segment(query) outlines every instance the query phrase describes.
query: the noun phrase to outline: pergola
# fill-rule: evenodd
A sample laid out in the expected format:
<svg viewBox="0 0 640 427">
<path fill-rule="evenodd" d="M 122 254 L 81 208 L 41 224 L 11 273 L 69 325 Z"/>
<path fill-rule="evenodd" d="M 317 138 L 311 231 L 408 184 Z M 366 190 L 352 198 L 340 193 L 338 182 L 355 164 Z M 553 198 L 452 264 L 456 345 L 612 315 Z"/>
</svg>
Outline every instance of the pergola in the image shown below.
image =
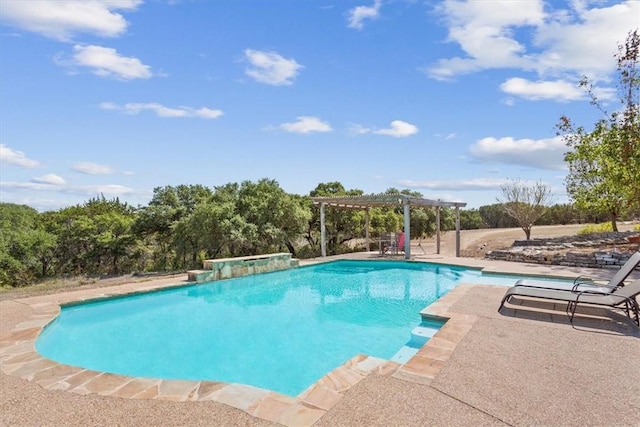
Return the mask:
<svg viewBox="0 0 640 427">
<path fill-rule="evenodd" d="M 320 206 L 321 239 L 321 255 L 326 258 L 325 208 L 328 206 L 341 209 L 365 209 L 365 227 L 366 251 L 370 251 L 369 216 L 370 207 L 392 207 L 403 206 L 404 218 L 404 232 L 406 237 L 404 245 L 405 259 L 410 259 L 411 254 L 410 223 L 410 206 L 436 208 L 436 248 L 438 255 L 440 251 L 440 208 L 445 207 L 455 208 L 456 214 L 456 256 L 460 257 L 460 217 L 459 208 L 467 205 L 463 202 L 448 202 L 437 200 L 431 200 L 403 194 L 376 194 L 378 195 L 344 196 L 312 197 L 313 204 Z"/>
</svg>

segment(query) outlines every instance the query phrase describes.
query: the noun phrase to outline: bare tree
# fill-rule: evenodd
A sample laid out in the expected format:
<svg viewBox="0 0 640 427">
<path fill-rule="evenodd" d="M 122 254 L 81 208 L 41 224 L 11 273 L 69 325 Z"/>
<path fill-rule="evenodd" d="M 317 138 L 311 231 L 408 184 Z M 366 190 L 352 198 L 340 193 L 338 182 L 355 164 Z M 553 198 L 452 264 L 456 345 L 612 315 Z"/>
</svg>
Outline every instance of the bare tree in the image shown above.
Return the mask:
<svg viewBox="0 0 640 427">
<path fill-rule="evenodd" d="M 498 202 L 502 203 L 505 213 L 516 220 L 525 233 L 527 241 L 530 239 L 531 229 L 534 223 L 546 213 L 547 206 L 551 201 L 551 191 L 549 185 L 540 181 L 533 184 L 529 184 L 518 180 L 511 180 L 501 186 L 502 198 L 497 198 Z"/>
</svg>

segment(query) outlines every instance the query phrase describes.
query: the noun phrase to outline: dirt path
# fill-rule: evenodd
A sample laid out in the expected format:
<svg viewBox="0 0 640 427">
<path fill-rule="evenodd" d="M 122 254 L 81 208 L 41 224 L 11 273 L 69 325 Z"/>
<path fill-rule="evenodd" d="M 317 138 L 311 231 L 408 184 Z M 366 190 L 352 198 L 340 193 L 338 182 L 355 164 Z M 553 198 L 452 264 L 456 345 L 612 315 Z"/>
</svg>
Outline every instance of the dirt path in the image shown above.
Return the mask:
<svg viewBox="0 0 640 427">
<path fill-rule="evenodd" d="M 508 228 L 506 229 L 494 229 L 462 230 L 460 234 L 461 250 L 461 255 L 468 257 L 483 257 L 486 251 L 510 247 L 514 240 L 521 240 L 525 238 L 525 234 L 521 228 Z M 547 238 L 574 235 L 585 226 L 583 224 L 571 225 L 534 226 L 531 235 L 532 238 Z M 440 254 L 448 256 L 455 256 L 455 231 L 450 231 L 442 234 Z M 415 254 L 420 254 L 423 248 L 426 253 L 436 253 L 436 247 L 435 238 L 433 238 L 422 242 L 420 247 L 417 242 L 412 243 L 412 248 L 415 247 Z M 618 224 L 619 231 L 629 231 L 633 229 L 634 224 Z"/>
</svg>

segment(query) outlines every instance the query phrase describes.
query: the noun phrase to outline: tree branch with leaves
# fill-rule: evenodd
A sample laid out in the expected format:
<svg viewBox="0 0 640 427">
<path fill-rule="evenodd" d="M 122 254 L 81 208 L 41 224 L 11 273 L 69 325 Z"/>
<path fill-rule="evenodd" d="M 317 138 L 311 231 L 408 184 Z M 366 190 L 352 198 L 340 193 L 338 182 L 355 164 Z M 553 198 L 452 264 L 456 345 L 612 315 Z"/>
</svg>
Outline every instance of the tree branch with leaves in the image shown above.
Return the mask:
<svg viewBox="0 0 640 427">
<path fill-rule="evenodd" d="M 568 164 L 569 172 L 565 181 L 567 191 L 579 209 L 594 212 L 606 212 L 610 217 L 613 229 L 617 231 L 617 219 L 626 211 L 640 210 L 640 71 L 638 67 L 640 56 L 640 36 L 637 29 L 628 34 L 626 41 L 619 45 L 615 55 L 618 77 L 619 105 L 614 105 L 615 111 L 609 114 L 603 102 L 597 98 L 595 88 L 586 76 L 579 83 L 587 92 L 592 104 L 602 112 L 604 117 L 597 121 L 591 131 L 587 131 L 584 127 L 575 125 L 568 117 L 562 116 L 557 126 L 558 134 L 562 136 L 569 150 L 565 155 L 565 160 Z"/>
</svg>

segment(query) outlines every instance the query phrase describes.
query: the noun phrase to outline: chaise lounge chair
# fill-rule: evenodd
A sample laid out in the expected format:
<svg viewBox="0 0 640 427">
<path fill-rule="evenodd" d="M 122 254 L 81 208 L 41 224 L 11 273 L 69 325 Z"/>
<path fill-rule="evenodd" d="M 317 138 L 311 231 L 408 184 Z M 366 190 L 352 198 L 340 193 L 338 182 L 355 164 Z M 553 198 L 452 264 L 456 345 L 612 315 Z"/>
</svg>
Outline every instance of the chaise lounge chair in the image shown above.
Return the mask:
<svg viewBox="0 0 640 427">
<path fill-rule="evenodd" d="M 609 294 L 618 288 L 624 286 L 624 282 L 640 263 L 640 252 L 635 252 L 627 261 L 616 273 L 606 285 L 597 284 L 590 279 L 579 276 L 572 283 L 564 282 L 542 281 L 523 279 L 518 280 L 514 286 L 522 286 L 558 290 L 575 291 L 579 292 L 584 291 L 592 293 L 596 293 Z"/>
<path fill-rule="evenodd" d="M 616 289 L 609 294 L 595 293 L 584 291 L 579 292 L 563 290 L 547 289 L 524 286 L 514 286 L 508 289 L 503 298 L 498 311 L 502 309 L 505 303 L 510 301 L 513 296 L 520 296 L 547 300 L 562 301 L 568 303 L 566 311 L 570 318 L 570 322 L 572 323 L 578 304 L 583 304 L 605 306 L 610 308 L 623 309 L 628 317 L 640 328 L 640 307 L 636 299 L 640 292 L 640 279 L 634 281 L 627 285 Z"/>
</svg>

